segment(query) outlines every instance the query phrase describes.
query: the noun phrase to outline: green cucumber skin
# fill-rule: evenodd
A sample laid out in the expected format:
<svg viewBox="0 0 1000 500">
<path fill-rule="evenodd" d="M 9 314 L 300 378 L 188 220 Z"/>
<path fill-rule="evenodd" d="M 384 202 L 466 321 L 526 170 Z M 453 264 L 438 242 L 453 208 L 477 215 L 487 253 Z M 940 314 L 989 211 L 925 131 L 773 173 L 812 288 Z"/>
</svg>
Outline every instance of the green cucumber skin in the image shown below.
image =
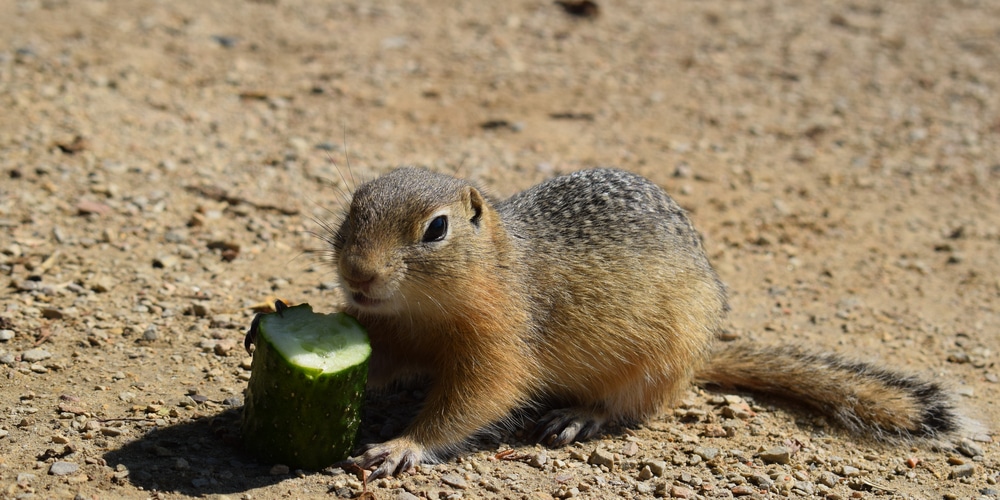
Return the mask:
<svg viewBox="0 0 1000 500">
<path fill-rule="evenodd" d="M 285 464 L 293 468 L 318 470 L 348 458 L 352 452 L 360 423 L 361 405 L 367 376 L 368 360 L 339 372 L 320 375 L 311 380 L 287 362 L 278 352 L 262 328 L 257 337 L 243 413 L 242 430 L 244 447 L 264 462 Z"/>
</svg>

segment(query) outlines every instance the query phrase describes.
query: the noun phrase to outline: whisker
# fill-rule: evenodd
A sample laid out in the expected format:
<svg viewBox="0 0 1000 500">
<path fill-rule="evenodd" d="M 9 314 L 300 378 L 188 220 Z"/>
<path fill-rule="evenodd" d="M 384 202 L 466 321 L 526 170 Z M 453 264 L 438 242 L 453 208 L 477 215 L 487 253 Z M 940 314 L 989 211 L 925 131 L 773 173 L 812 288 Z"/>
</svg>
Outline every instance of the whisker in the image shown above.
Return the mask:
<svg viewBox="0 0 1000 500">
<path fill-rule="evenodd" d="M 327 153 L 327 159 L 336 169 L 345 187 L 343 187 L 338 183 L 333 180 L 327 179 L 323 177 L 318 177 L 325 184 L 332 186 L 336 189 L 339 196 L 346 206 L 350 206 L 353 195 L 353 190 L 348 184 L 335 160 L 330 153 Z"/>
<path fill-rule="evenodd" d="M 348 170 L 353 186 L 349 186 L 351 189 L 351 195 L 357 188 L 357 184 L 354 177 L 352 167 L 350 161 L 350 157 L 347 136 L 346 123 L 342 123 L 343 140 L 345 161 L 347 164 Z"/>
</svg>

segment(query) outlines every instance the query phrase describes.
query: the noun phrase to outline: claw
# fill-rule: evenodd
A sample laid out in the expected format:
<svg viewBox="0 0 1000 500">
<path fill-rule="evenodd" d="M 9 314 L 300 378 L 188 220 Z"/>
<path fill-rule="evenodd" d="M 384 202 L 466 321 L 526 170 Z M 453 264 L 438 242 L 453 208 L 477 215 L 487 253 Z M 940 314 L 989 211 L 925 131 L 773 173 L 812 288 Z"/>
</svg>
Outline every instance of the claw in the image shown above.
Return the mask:
<svg viewBox="0 0 1000 500">
<path fill-rule="evenodd" d="M 591 438 L 600 430 L 606 419 L 602 415 L 588 410 L 571 408 L 569 409 L 554 410 L 548 413 L 538 422 L 535 437 L 538 442 L 542 442 L 551 447 L 562 447 L 574 441 L 581 441 Z"/>
<path fill-rule="evenodd" d="M 279 317 L 283 317 L 283 310 L 288 309 L 288 305 L 281 299 L 277 299 L 274 303 L 275 312 L 279 314 Z"/>
<path fill-rule="evenodd" d="M 244 345 L 246 350 L 248 354 L 252 354 L 251 347 L 255 342 L 258 334 L 260 321 L 263 314 L 259 313 L 255 315 L 250 327 L 247 332 L 244 341 Z"/>
<path fill-rule="evenodd" d="M 399 438 L 385 443 L 369 445 L 361 456 L 353 459 L 354 463 L 365 469 L 377 466 L 368 478 L 373 479 L 403 474 L 411 471 L 423 460 L 423 449 L 417 444 L 405 438 Z"/>
<path fill-rule="evenodd" d="M 253 319 L 251 325 L 246 334 L 244 340 L 244 346 L 248 354 L 252 354 L 251 349 L 251 345 L 255 344 L 256 339 L 259 331 L 259 326 L 262 316 L 267 313 L 256 313 Z M 281 317 L 283 317 L 283 311 L 288 309 L 288 305 L 281 299 L 276 299 L 273 305 L 274 311 Z"/>
</svg>

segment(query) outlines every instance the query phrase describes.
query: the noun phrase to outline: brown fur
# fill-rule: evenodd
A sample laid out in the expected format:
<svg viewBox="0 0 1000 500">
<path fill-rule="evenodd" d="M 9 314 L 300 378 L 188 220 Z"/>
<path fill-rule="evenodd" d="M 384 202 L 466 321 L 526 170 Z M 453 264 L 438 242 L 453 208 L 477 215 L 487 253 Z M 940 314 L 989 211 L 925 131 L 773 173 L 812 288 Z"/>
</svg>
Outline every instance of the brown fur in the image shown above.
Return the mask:
<svg viewBox="0 0 1000 500">
<path fill-rule="evenodd" d="M 640 177 L 617 170 L 595 170 L 559 177 L 499 203 L 486 198 L 468 182 L 418 169 L 400 169 L 359 187 L 341 226 L 330 238 L 348 302 L 347 310 L 367 326 L 374 346 L 369 379 L 374 386 L 407 376 L 426 376 L 432 381 L 425 405 L 402 437 L 373 447 L 357 460 L 364 466 L 379 465 L 375 475 L 398 473 L 456 447 L 473 434 L 502 420 L 514 408 L 554 401 L 566 406 L 548 413 L 539 424 L 541 437 L 556 445 L 591 436 L 606 422 L 642 421 L 672 404 L 696 377 L 704 382 L 781 394 L 800 399 L 855 431 L 881 438 L 919 436 L 954 430 L 956 417 L 943 392 L 933 384 L 827 355 L 817 355 L 793 348 L 760 348 L 738 345 L 711 352 L 727 308 L 724 291 L 685 213 L 659 188 Z M 446 219 L 447 232 L 431 225 Z"/>
<path fill-rule="evenodd" d="M 853 432 L 882 440 L 892 440 L 933 437 L 957 430 L 959 420 L 945 391 L 935 383 L 866 363 L 849 360 L 841 356 L 814 353 L 796 346 L 756 346 L 744 343 L 723 346 L 713 355 L 711 364 L 697 375 L 703 382 L 727 388 L 746 389 L 791 400 L 813 408 Z"/>
</svg>

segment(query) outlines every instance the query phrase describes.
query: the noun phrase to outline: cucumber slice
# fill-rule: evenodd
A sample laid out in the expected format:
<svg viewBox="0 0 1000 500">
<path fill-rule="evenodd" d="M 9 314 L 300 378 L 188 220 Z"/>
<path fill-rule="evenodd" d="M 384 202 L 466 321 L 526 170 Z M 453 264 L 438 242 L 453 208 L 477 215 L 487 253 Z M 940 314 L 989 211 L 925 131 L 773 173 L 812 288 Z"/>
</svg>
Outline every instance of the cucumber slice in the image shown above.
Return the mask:
<svg viewBox="0 0 1000 500">
<path fill-rule="evenodd" d="M 293 468 L 318 470 L 348 458 L 353 449 L 359 425 L 369 358 L 371 350 L 366 332 L 355 319 L 345 314 L 315 314 L 307 303 L 288 308 L 281 304 L 277 313 L 257 315 L 246 341 L 256 343 L 242 417 L 243 446 L 265 462 L 283 464 Z"/>
</svg>

